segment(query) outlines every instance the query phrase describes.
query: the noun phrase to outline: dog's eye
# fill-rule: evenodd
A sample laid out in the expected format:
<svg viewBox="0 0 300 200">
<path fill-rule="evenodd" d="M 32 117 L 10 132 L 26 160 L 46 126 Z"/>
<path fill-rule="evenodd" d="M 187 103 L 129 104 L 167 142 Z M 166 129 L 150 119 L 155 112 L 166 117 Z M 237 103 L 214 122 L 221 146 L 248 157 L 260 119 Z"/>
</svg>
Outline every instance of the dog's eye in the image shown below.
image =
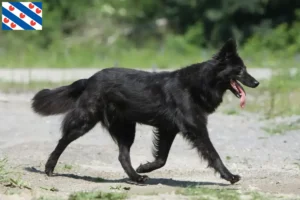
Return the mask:
<svg viewBox="0 0 300 200">
<path fill-rule="evenodd" d="M 241 76 L 244 72 L 245 71 L 244 68 L 241 67 L 239 70 L 239 71 L 238 75 Z"/>
</svg>

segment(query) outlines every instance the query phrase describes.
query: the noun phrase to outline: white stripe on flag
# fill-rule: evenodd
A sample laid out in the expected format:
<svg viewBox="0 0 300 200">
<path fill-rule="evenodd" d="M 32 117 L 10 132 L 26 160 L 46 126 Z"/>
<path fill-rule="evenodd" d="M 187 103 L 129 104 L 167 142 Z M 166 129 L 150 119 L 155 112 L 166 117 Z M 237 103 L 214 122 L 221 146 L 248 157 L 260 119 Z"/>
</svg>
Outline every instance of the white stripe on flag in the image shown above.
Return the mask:
<svg viewBox="0 0 300 200">
<path fill-rule="evenodd" d="M 18 2 L 24 5 L 26 7 L 31 10 L 29 7 L 29 4 L 32 2 Z M 38 7 L 37 8 L 34 4 L 34 9 L 32 9 L 33 12 L 41 17 L 42 17 L 42 12 L 38 14 L 35 12 Z"/>
<path fill-rule="evenodd" d="M 20 14 L 23 13 L 15 7 L 13 8 L 16 8 L 12 11 L 9 11 L 13 14 L 20 19 L 25 22 L 32 27 L 37 30 L 42 30 L 42 26 L 36 22 L 34 23 L 37 23 L 33 26 L 31 25 L 31 21 L 35 21 L 33 20 L 29 17 L 26 14 L 24 19 L 20 18 Z M 8 10 L 9 10 L 9 6 L 14 6 L 9 3 L 7 2 L 2 2 L 2 6 Z"/>
<path fill-rule="evenodd" d="M 10 26 L 13 21 L 11 20 L 8 21 L 10 22 L 6 24 L 7 23 L 3 23 L 5 24 L 12 29 L 15 30 L 25 30 L 19 26 L 18 26 L 15 22 L 16 26 L 17 27 L 13 28 Z M 2 24 L 3 22 L 4 17 L 5 18 L 9 19 L 4 15 L 2 13 Z"/>
</svg>

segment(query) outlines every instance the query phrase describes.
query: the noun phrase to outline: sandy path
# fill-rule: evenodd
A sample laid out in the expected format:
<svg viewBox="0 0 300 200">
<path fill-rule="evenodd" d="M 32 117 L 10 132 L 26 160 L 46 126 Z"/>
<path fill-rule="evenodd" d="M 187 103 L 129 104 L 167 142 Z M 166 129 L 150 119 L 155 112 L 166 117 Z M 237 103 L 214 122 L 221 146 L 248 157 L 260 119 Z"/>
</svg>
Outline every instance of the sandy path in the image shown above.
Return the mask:
<svg viewBox="0 0 300 200">
<path fill-rule="evenodd" d="M 209 129 L 212 141 L 226 165 L 233 172 L 241 175 L 242 179 L 238 184 L 231 186 L 225 181 L 221 179 L 210 169 L 206 168 L 206 162 L 200 160 L 196 152 L 179 135 L 175 140 L 170 153 L 168 161 L 165 167 L 150 174 L 149 186 L 135 186 L 124 183 L 125 174 L 118 161 L 118 149 L 106 132 L 98 125 L 89 133 L 71 144 L 60 158 L 60 163 L 57 169 L 58 175 L 51 178 L 46 177 L 42 172 L 44 168 L 44 164 L 49 154 L 54 148 L 60 136 L 59 128 L 62 116 L 48 117 L 42 118 L 32 113 L 29 102 L 33 94 L 13 95 L 0 94 L 0 157 L 8 156 L 10 166 L 15 166 L 23 174 L 22 179 L 28 182 L 35 190 L 30 195 L 37 196 L 46 193 L 39 187 L 55 187 L 59 189 L 55 194 L 63 197 L 75 191 L 99 189 L 109 191 L 111 186 L 123 185 L 131 187 L 130 193 L 138 193 L 143 194 L 147 193 L 168 192 L 174 191 L 178 188 L 198 184 L 211 187 L 230 187 L 247 190 L 253 190 L 276 193 L 300 195 L 300 168 L 293 163 L 300 162 L 300 136 L 299 131 L 292 131 L 282 135 L 270 136 L 260 129 L 264 124 L 259 117 L 247 114 L 227 116 L 221 113 L 216 113 L 211 116 L 209 122 Z M 136 139 L 131 152 L 133 166 L 137 167 L 140 163 L 152 160 L 151 151 L 151 127 L 138 125 Z M 73 166 L 70 170 L 63 169 L 64 163 Z M 6 188 L 0 185 L 0 193 L 5 192 Z M 49 195 L 54 195 L 53 192 L 45 192 Z M 229 155 L 232 159 L 226 159 Z"/>
</svg>

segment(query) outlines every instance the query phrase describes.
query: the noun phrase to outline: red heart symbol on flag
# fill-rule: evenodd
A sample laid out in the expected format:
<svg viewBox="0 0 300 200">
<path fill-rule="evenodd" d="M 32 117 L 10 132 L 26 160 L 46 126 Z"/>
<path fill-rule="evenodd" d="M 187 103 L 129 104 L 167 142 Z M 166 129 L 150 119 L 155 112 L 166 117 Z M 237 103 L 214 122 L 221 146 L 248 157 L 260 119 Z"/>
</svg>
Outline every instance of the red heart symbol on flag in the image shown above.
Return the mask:
<svg viewBox="0 0 300 200">
<path fill-rule="evenodd" d="M 41 13 L 41 9 L 37 8 L 36 11 L 37 14 L 40 14 Z"/>
<path fill-rule="evenodd" d="M 25 14 L 21 13 L 20 14 L 20 18 L 23 18 L 21 19 L 25 18 Z"/>
<path fill-rule="evenodd" d="M 35 8 L 34 7 L 34 6 L 31 2 L 29 5 L 30 10 L 31 9 Z"/>
<path fill-rule="evenodd" d="M 4 18 L 4 23 L 8 23 L 9 21 L 9 19 L 8 18 Z"/>
<path fill-rule="evenodd" d="M 32 25 L 30 26 L 35 26 L 36 22 L 32 20 L 31 20 L 30 24 Z"/>
<path fill-rule="evenodd" d="M 16 26 L 16 24 L 12 22 L 10 26 L 12 27 L 10 28 L 15 28 Z"/>
<path fill-rule="evenodd" d="M 15 9 L 13 6 L 9 6 L 9 10 L 12 11 Z"/>
</svg>

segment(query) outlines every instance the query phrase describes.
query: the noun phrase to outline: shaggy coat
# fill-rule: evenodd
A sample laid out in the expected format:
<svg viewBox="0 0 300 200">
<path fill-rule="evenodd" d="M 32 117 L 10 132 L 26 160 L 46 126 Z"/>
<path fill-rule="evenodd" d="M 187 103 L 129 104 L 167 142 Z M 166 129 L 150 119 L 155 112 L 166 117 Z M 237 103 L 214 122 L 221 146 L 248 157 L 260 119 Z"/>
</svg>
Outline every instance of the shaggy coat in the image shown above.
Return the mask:
<svg viewBox="0 0 300 200">
<path fill-rule="evenodd" d="M 119 148 L 119 160 L 125 172 L 132 181 L 140 183 L 146 181 L 149 177 L 139 174 L 150 172 L 164 166 L 174 139 L 178 133 L 182 134 L 208 163 L 222 178 L 232 183 L 232 184 L 240 180 L 240 176 L 232 174 L 225 166 L 210 140 L 207 128 L 207 117 L 216 110 L 221 103 L 224 94 L 228 89 L 236 96 L 241 99 L 241 107 L 245 102 L 245 93 L 238 81 L 244 85 L 254 88 L 260 83 L 248 74 L 242 59 L 238 56 L 235 41 L 229 39 L 214 57 L 206 62 L 193 64 L 184 68 L 169 72 L 154 73 L 131 69 L 113 68 L 103 69 L 87 79 L 81 79 L 67 86 L 63 86 L 55 89 L 44 89 L 38 92 L 33 98 L 32 107 L 35 112 L 44 116 L 66 113 L 65 117 L 62 123 L 62 137 L 46 163 L 45 171 L 47 175 L 51 176 L 60 156 L 70 143 L 87 133 L 99 122 L 106 128 Z M 134 142 L 136 125 L 137 123 L 149 125 L 155 127 L 153 155 L 155 161 L 140 165 L 136 170 L 132 166 L 130 156 L 130 148 Z"/>
</svg>

